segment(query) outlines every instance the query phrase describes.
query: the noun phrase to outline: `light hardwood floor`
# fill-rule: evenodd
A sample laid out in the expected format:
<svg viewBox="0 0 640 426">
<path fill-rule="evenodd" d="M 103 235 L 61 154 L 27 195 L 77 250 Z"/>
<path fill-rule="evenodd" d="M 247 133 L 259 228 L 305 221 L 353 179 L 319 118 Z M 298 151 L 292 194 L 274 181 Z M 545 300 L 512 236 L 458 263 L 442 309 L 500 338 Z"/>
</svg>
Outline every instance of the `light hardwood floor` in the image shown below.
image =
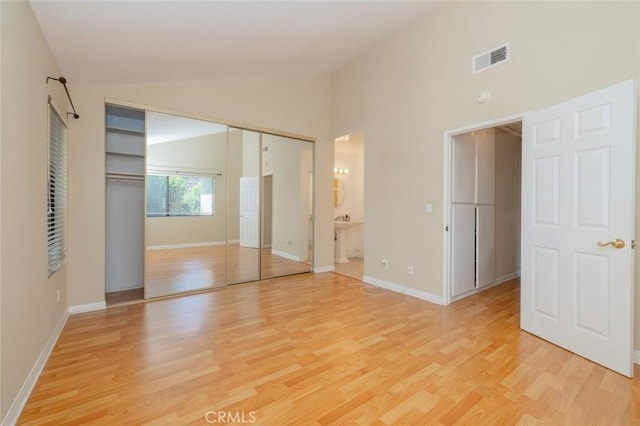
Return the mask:
<svg viewBox="0 0 640 426">
<path fill-rule="evenodd" d="M 404 295 L 366 286 L 360 282 L 334 273 L 298 275 L 165 300 L 110 308 L 105 311 L 74 315 L 69 320 L 20 418 L 20 424 L 201 424 L 207 424 L 205 416 L 234 415 L 264 425 L 341 424 L 500 424 L 626 425 L 640 423 L 640 369 L 636 366 L 636 379 L 630 380 L 519 330 L 519 284 L 515 280 L 444 308 Z"/>
<path fill-rule="evenodd" d="M 147 251 L 145 276 L 146 296 L 148 298 L 224 286 L 231 284 L 259 280 L 261 273 L 263 278 L 267 278 L 300 273 L 309 272 L 312 266 L 308 263 L 295 261 L 273 254 L 270 249 L 263 249 L 261 263 L 259 259 L 259 250 L 254 248 L 241 247 L 237 244 L 230 244 L 226 246 L 210 246 Z"/>
</svg>

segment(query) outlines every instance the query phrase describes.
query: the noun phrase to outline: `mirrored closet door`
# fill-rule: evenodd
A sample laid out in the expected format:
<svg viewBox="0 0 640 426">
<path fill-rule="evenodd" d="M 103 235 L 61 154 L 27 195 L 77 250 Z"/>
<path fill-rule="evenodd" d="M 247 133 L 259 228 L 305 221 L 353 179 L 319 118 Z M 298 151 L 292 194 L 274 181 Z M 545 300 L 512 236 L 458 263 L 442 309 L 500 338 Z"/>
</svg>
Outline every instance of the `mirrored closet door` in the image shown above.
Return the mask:
<svg viewBox="0 0 640 426">
<path fill-rule="evenodd" d="M 260 172 L 260 133 L 253 131 L 235 128 L 230 128 L 228 135 L 228 193 L 227 252 L 227 283 L 232 284 L 260 280 L 260 184 L 259 180 Z"/>
<path fill-rule="evenodd" d="M 106 293 L 118 298 L 123 291 L 135 290 L 137 297 L 151 298 L 312 271 L 313 252 L 313 142 L 275 135 L 214 122 L 155 111 L 109 105 L 106 110 L 107 252 Z"/>
<path fill-rule="evenodd" d="M 145 298 L 154 297 L 227 285 L 226 262 L 227 218 L 227 125 L 150 111 L 146 113 L 146 174 L 145 267 Z"/>
<path fill-rule="evenodd" d="M 263 188 L 262 231 L 262 250 L 261 275 L 263 279 L 312 271 L 313 225 L 313 143 L 301 140 L 264 133 L 262 137 L 262 184 Z"/>
</svg>

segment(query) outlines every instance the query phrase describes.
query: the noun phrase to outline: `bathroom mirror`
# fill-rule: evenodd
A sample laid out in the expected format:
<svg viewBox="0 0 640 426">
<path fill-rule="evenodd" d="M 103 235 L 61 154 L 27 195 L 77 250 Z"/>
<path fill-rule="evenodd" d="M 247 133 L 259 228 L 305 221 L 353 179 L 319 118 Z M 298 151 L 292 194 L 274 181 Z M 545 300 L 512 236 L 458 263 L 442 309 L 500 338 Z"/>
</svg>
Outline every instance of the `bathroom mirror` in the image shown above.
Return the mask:
<svg viewBox="0 0 640 426">
<path fill-rule="evenodd" d="M 226 285 L 227 197 L 227 125 L 150 111 L 146 112 L 146 156 L 145 285 L 145 298 L 154 297 Z"/>
<path fill-rule="evenodd" d="M 262 242 L 261 279 L 312 271 L 313 252 L 313 143 L 291 138 L 266 134 L 262 134 L 261 150 L 262 154 Z"/>
<path fill-rule="evenodd" d="M 338 207 L 342 205 L 344 198 L 344 184 L 340 179 L 336 178 L 334 178 L 334 207 Z"/>
</svg>

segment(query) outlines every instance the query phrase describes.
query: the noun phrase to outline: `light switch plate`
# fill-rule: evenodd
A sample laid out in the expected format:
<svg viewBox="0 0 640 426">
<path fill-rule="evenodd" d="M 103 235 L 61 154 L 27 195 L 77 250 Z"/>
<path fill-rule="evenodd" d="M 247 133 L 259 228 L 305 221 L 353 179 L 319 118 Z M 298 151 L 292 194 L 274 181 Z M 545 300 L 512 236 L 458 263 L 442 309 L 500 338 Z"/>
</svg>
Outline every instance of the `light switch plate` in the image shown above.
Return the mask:
<svg viewBox="0 0 640 426">
<path fill-rule="evenodd" d="M 425 208 L 425 212 L 428 214 L 434 213 L 433 212 L 433 204 L 431 203 L 427 203 Z"/>
</svg>

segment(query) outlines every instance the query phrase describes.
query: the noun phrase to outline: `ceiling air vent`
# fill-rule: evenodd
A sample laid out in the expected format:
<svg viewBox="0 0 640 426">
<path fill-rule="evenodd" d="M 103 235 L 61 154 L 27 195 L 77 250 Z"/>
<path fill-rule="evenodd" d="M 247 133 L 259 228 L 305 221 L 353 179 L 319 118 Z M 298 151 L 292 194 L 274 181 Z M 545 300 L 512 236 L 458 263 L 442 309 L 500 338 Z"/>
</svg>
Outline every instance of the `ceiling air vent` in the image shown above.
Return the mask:
<svg viewBox="0 0 640 426">
<path fill-rule="evenodd" d="M 507 43 L 488 51 L 474 57 L 472 61 L 472 73 L 475 74 L 490 68 L 504 62 L 508 61 L 509 55 L 509 43 Z"/>
</svg>

